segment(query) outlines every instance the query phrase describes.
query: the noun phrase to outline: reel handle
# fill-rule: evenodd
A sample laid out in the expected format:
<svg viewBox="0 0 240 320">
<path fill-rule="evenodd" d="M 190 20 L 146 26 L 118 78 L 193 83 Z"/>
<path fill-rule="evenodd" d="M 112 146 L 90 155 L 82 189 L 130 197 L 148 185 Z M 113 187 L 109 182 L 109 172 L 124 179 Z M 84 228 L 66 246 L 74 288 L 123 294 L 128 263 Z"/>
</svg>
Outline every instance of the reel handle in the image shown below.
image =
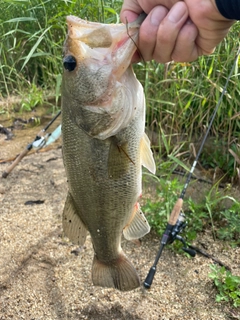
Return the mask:
<svg viewBox="0 0 240 320">
<path fill-rule="evenodd" d="M 192 249 L 184 247 L 183 246 L 182 250 L 189 254 L 191 257 L 195 257 L 196 253 L 196 251 Z"/>
</svg>

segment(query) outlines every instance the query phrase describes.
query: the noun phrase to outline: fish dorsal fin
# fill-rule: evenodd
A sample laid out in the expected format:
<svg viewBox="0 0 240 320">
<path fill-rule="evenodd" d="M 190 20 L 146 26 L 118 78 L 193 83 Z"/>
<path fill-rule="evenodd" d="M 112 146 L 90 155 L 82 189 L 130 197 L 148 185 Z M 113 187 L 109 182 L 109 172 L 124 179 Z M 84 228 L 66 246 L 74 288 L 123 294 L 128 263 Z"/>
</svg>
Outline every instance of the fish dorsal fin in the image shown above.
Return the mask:
<svg viewBox="0 0 240 320">
<path fill-rule="evenodd" d="M 156 170 L 156 167 L 152 152 L 150 146 L 150 141 L 145 132 L 143 137 L 142 137 L 140 146 L 141 152 L 141 164 L 148 169 L 151 173 L 155 174 Z"/>
<path fill-rule="evenodd" d="M 85 242 L 87 234 L 87 230 L 76 211 L 72 197 L 70 193 L 68 193 L 63 212 L 63 229 L 64 235 L 68 237 L 73 243 L 82 246 Z"/>
<path fill-rule="evenodd" d="M 150 227 L 144 215 L 141 210 L 140 205 L 137 203 L 134 208 L 134 211 L 132 220 L 130 222 L 123 230 L 124 237 L 128 240 L 131 240 L 138 239 L 149 233 L 150 229 Z"/>
</svg>

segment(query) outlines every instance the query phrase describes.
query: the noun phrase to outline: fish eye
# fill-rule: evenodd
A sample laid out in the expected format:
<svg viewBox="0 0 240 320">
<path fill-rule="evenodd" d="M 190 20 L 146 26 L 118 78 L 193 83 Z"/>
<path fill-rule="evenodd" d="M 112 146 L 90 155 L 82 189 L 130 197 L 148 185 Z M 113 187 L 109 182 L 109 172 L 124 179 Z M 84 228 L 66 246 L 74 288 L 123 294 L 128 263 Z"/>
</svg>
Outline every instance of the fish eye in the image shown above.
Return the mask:
<svg viewBox="0 0 240 320">
<path fill-rule="evenodd" d="M 76 67 L 77 63 L 75 57 L 71 55 L 66 56 L 63 60 L 63 64 L 65 69 L 69 71 L 73 71 Z"/>
</svg>

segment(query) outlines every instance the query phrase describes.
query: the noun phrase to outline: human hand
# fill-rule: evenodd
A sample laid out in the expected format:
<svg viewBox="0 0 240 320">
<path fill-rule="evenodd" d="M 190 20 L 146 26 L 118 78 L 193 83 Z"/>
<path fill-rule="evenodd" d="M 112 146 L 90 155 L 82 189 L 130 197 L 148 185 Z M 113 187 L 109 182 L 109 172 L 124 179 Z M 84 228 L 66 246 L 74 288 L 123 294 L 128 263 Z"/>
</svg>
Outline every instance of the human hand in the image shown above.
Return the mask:
<svg viewBox="0 0 240 320">
<path fill-rule="evenodd" d="M 172 60 L 180 62 L 187 62 L 195 60 L 198 56 L 211 54 L 215 48 L 225 37 L 234 21 L 226 19 L 219 13 L 214 0 L 187 0 L 183 1 L 175 0 L 125 0 L 120 15 L 122 22 L 132 22 L 143 11 L 148 14 L 145 20 L 140 27 L 139 40 L 138 46 L 142 56 L 146 61 L 154 59 L 158 62 L 164 63 Z M 135 61 L 140 59 L 135 57 Z"/>
</svg>

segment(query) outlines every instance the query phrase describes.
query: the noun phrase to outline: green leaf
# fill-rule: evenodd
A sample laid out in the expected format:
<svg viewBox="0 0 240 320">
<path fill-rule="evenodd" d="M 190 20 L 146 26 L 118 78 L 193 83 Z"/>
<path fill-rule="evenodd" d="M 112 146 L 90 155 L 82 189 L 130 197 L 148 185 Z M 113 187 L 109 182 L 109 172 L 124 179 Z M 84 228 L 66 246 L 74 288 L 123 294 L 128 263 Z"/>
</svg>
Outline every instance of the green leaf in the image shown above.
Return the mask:
<svg viewBox="0 0 240 320">
<path fill-rule="evenodd" d="M 5 23 L 21 22 L 32 21 L 38 21 L 38 19 L 31 17 L 17 17 L 19 18 L 15 18 L 5 21 Z"/>
<path fill-rule="evenodd" d="M 168 158 L 172 160 L 187 171 L 188 173 L 190 170 L 180 159 L 175 157 L 172 155 L 168 155 Z"/>
<path fill-rule="evenodd" d="M 37 48 L 40 43 L 44 38 L 44 36 L 51 28 L 51 26 L 48 27 L 48 28 L 44 30 L 44 31 L 38 39 L 34 46 L 33 46 L 31 50 L 25 59 L 25 60 L 22 66 L 21 71 L 22 71 L 25 66 L 31 58 L 32 57 L 34 52 Z"/>
</svg>

